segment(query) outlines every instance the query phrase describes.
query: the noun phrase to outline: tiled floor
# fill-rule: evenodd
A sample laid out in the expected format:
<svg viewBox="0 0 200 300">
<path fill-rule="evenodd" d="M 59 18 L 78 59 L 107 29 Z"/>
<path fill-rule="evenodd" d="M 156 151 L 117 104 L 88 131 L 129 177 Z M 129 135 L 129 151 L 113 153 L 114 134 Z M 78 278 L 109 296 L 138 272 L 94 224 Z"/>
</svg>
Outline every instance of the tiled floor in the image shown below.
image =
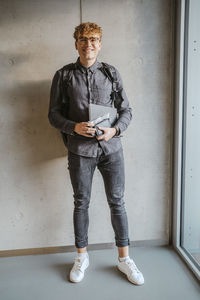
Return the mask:
<svg viewBox="0 0 200 300">
<path fill-rule="evenodd" d="M 117 249 L 99 250 L 89 251 L 90 265 L 82 282 L 77 284 L 68 281 L 68 275 L 73 263 L 75 253 L 66 253 L 0 258 L 0 300 L 60 300 L 64 299 L 87 300 L 91 299 L 98 300 L 126 300 L 130 299 L 141 300 L 145 299 L 160 300 L 170 300 L 179 299 L 200 300 L 200 286 L 197 280 L 178 256 L 171 247 L 135 247 L 130 249 L 130 255 L 135 261 L 139 269 L 143 272 L 145 279 L 145 284 L 142 286 L 136 286 L 130 283 L 122 273 L 116 268 L 117 256 Z"/>
</svg>

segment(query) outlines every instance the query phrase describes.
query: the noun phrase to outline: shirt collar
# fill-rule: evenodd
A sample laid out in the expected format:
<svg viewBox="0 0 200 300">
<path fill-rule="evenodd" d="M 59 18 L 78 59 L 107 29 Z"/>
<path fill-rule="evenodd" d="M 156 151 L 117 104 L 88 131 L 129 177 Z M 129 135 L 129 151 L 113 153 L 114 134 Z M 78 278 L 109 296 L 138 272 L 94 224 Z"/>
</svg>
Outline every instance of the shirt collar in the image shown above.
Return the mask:
<svg viewBox="0 0 200 300">
<path fill-rule="evenodd" d="M 76 66 L 84 73 L 86 73 L 87 69 L 89 72 L 89 69 L 92 73 L 96 71 L 96 69 L 100 68 L 102 65 L 101 63 L 96 60 L 94 64 L 92 66 L 88 67 L 83 66 L 80 62 L 80 58 L 79 56 L 76 62 Z"/>
</svg>

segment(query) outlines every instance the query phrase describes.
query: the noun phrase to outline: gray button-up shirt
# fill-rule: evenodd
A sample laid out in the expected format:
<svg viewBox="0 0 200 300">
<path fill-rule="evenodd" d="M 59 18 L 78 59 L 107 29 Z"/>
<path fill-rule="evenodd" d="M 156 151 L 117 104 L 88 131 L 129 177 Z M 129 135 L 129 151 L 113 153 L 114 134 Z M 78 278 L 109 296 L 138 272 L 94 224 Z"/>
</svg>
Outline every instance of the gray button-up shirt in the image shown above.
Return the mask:
<svg viewBox="0 0 200 300">
<path fill-rule="evenodd" d="M 87 122 L 89 119 L 88 103 L 93 103 L 106 106 L 112 106 L 112 101 L 111 94 L 113 93 L 111 80 L 106 76 L 102 70 L 103 64 L 97 61 L 91 66 L 87 68 L 80 63 L 80 58 L 78 58 L 71 71 L 71 75 L 66 81 L 64 75 L 66 72 L 67 65 L 57 71 L 56 72 L 52 81 L 50 96 L 49 112 L 48 116 L 50 123 L 62 133 L 63 138 L 68 150 L 79 155 L 90 157 L 96 157 L 99 144 L 106 155 L 117 151 L 122 147 L 120 135 L 115 136 L 108 141 L 98 141 L 96 137 L 90 138 L 74 133 L 74 127 L 76 123 L 83 122 Z M 112 66 L 109 66 L 115 69 L 117 76 L 118 86 L 118 90 L 114 104 L 117 109 L 119 117 L 115 125 L 119 128 L 119 132 L 120 134 L 126 129 L 130 122 L 132 117 L 131 109 L 125 92 L 123 86 L 121 77 L 117 69 Z"/>
</svg>

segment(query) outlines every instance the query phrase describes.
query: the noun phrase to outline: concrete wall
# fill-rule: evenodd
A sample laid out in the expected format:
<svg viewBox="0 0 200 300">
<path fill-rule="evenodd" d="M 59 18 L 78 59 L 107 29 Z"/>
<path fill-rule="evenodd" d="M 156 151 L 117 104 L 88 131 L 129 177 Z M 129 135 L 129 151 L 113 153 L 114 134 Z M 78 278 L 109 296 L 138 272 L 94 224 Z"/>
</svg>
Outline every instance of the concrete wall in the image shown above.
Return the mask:
<svg viewBox="0 0 200 300">
<path fill-rule="evenodd" d="M 74 245 L 73 220 L 73 196 L 67 166 L 67 153 L 58 131 L 50 126 L 47 118 L 50 84 L 55 71 L 65 64 L 75 60 L 77 56 L 72 36 L 75 26 L 80 23 L 80 2 L 76 0 L 66 1 L 62 0 L 56 1 L 50 0 L 42 1 L 24 0 L 4 1 L 0 0 L 0 7 L 0 56 L 1 77 L 0 86 L 0 151 L 1 158 L 0 197 L 1 204 L 0 217 L 0 250 L 47 247 L 51 246 Z M 120 70 L 133 112 L 133 120 L 123 139 L 124 151 L 126 158 L 126 205 L 129 222 L 130 239 L 134 241 L 151 240 L 163 240 L 167 243 L 169 236 L 169 219 L 171 196 L 171 176 L 172 110 L 171 87 L 171 37 L 172 33 L 171 18 L 171 1 L 153 0 L 149 1 L 129 0 L 102 1 L 83 0 L 82 5 L 82 21 L 96 21 L 103 29 L 103 46 L 99 59 L 114 65 Z M 97 170 L 94 177 L 90 210 L 89 244 L 114 242 L 114 235 L 111 225 L 109 208 L 106 202 L 102 178 Z"/>
</svg>

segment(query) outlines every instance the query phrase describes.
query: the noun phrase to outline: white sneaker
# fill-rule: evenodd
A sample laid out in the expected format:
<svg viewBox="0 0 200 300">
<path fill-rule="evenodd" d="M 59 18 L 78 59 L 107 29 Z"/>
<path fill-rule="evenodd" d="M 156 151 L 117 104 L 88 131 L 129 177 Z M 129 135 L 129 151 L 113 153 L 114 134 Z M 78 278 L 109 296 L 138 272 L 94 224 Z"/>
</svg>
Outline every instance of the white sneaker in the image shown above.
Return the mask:
<svg viewBox="0 0 200 300">
<path fill-rule="evenodd" d="M 86 270 L 89 265 L 89 257 L 87 253 L 87 256 L 86 256 L 82 258 L 77 256 L 75 259 L 74 264 L 70 272 L 70 281 L 75 282 L 79 282 L 83 279 L 85 270 Z"/>
<path fill-rule="evenodd" d="M 144 279 L 143 275 L 138 269 L 136 265 L 133 260 L 129 258 L 121 262 L 119 261 L 117 266 L 120 271 L 127 275 L 128 280 L 134 284 L 139 285 L 145 284 L 144 283 Z"/>
</svg>

